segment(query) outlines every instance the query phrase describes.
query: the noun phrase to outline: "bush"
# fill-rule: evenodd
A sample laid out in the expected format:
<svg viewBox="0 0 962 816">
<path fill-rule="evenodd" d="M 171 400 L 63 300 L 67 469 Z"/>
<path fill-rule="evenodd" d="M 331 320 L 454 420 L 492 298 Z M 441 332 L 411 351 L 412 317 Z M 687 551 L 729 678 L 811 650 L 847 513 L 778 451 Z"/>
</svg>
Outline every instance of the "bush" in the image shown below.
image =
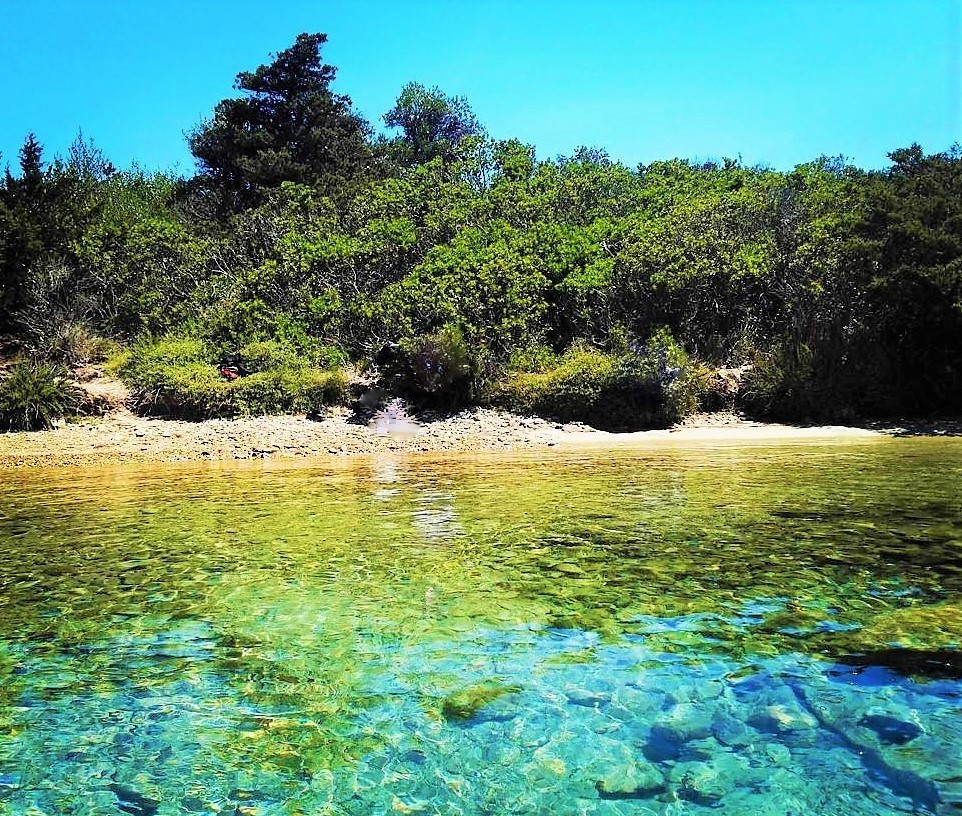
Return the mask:
<svg viewBox="0 0 962 816">
<path fill-rule="evenodd" d="M 317 369 L 301 368 L 258 372 L 229 383 L 228 390 L 231 406 L 236 414 L 246 416 L 289 413 L 317 414 L 324 406 L 345 402 L 347 395 L 347 380 L 342 370 L 322 371 Z"/>
<path fill-rule="evenodd" d="M 232 416 L 236 413 L 230 396 L 230 382 L 222 377 L 213 365 L 201 362 L 186 362 L 175 364 L 168 364 L 152 371 L 152 379 L 149 387 L 139 386 L 135 391 L 135 404 L 145 413 L 167 415 L 193 419 Z"/>
<path fill-rule="evenodd" d="M 71 357 L 74 352 L 83 353 L 83 347 L 91 335 L 87 327 L 96 323 L 101 310 L 99 301 L 103 294 L 91 280 L 85 278 L 71 265 L 45 258 L 28 270 L 22 284 L 22 304 L 10 317 L 12 328 L 34 354 L 43 359 L 55 359 L 66 363 L 85 362 Z"/>
<path fill-rule="evenodd" d="M 36 357 L 70 366 L 103 361 L 118 351 L 119 347 L 115 341 L 104 338 L 83 323 L 66 321 L 52 322 L 40 331 L 22 331 L 25 343 Z"/>
<path fill-rule="evenodd" d="M 763 418 L 807 422 L 851 419 L 854 415 L 853 402 L 856 397 L 852 388 L 860 383 L 854 377 L 849 381 L 837 371 L 833 371 L 806 346 L 802 345 L 794 352 L 783 346 L 768 354 L 756 353 L 742 384 L 740 400 L 747 413 Z"/>
<path fill-rule="evenodd" d="M 288 413 L 316 413 L 324 406 L 345 401 L 347 392 L 346 377 L 341 369 L 322 371 L 301 358 L 290 348 L 271 341 L 249 344 L 239 354 L 253 373 L 231 381 L 219 374 L 213 350 L 200 340 L 169 337 L 154 341 L 146 340 L 135 345 L 125 362 L 121 363 L 119 373 L 133 387 L 136 407 L 143 412 L 194 419 Z"/>
<path fill-rule="evenodd" d="M 236 355 L 248 371 L 257 372 L 275 369 L 295 369 L 312 368 L 333 369 L 344 365 L 346 357 L 342 351 L 335 346 L 314 344 L 307 348 L 303 346 L 297 347 L 289 343 L 276 340 L 263 340 L 249 343 L 241 348 Z"/>
<path fill-rule="evenodd" d="M 562 421 L 582 421 L 603 429 L 621 431 L 664 426 L 697 410 L 702 378 L 700 367 L 693 366 L 673 340 L 669 345 L 664 337 L 657 335 L 635 353 L 624 355 L 608 354 L 586 346 L 575 346 L 566 353 L 554 367 L 541 371 L 513 371 L 491 397 L 494 402 L 517 412 L 550 416 Z"/>
<path fill-rule="evenodd" d="M 508 361 L 508 367 L 509 371 L 532 373 L 544 372 L 558 366 L 561 358 L 547 345 L 535 344 L 513 352 Z"/>
<path fill-rule="evenodd" d="M 69 383 L 67 370 L 52 363 L 32 361 L 20 361 L 14 365 L 0 384 L 0 429 L 18 431 L 51 429 L 56 421 L 76 412 L 79 402 L 77 389 Z"/>
<path fill-rule="evenodd" d="M 209 350 L 203 342 L 192 338 L 166 337 L 156 340 L 147 337 L 137 342 L 119 368 L 118 373 L 132 388 L 135 406 L 140 411 L 151 414 L 166 414 L 191 418 L 222 415 L 227 382 L 221 378 L 209 357 Z"/>
<path fill-rule="evenodd" d="M 391 390 L 407 397 L 421 405 L 442 408 L 447 408 L 473 400 L 480 370 L 480 354 L 473 357 L 460 330 L 452 326 L 445 326 L 439 332 L 403 341 L 393 352 L 381 358 L 384 376 Z"/>
<path fill-rule="evenodd" d="M 245 369 L 251 372 L 261 372 L 273 369 L 284 368 L 294 369 L 309 366 L 311 362 L 300 355 L 289 345 L 268 339 L 267 341 L 255 341 L 244 346 L 237 352 L 236 356 L 243 365 Z"/>
<path fill-rule="evenodd" d="M 44 355 L 72 366 L 81 364 L 105 361 L 119 350 L 119 346 L 115 341 L 107 339 L 97 334 L 82 324 L 66 324 L 57 336 L 51 339 L 51 343 Z"/>
</svg>

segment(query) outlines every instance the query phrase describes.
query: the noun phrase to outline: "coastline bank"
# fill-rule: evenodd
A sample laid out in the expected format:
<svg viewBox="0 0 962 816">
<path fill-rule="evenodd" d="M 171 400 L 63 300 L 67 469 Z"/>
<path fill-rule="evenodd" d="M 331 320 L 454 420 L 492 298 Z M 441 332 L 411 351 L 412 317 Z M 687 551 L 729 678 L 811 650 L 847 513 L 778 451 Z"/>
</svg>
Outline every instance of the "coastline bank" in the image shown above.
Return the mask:
<svg viewBox="0 0 962 816">
<path fill-rule="evenodd" d="M 473 409 L 442 417 L 422 417 L 388 426 L 360 421 L 346 411 L 333 411 L 321 420 L 297 416 L 275 416 L 238 419 L 216 419 L 197 422 L 141 417 L 123 409 L 101 418 L 83 420 L 48 431 L 0 434 L 0 469 L 156 462 L 245 460 L 261 458 L 284 459 L 388 453 L 490 452 L 573 446 L 643 447 L 650 444 L 743 442 L 747 444 L 808 439 L 865 439 L 909 431 L 901 427 L 877 428 L 838 426 L 793 426 L 751 421 L 730 413 L 700 414 L 668 429 L 620 433 L 601 431 L 580 423 L 563 424 L 538 417 L 527 417 L 491 409 Z"/>
</svg>

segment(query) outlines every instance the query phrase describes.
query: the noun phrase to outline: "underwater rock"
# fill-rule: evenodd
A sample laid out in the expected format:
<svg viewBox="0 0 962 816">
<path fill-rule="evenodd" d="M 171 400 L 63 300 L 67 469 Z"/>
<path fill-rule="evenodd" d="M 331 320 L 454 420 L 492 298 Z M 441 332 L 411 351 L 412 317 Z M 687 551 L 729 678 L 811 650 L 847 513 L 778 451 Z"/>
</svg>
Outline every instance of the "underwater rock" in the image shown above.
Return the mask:
<svg viewBox="0 0 962 816">
<path fill-rule="evenodd" d="M 669 780 L 678 786 L 678 793 L 681 798 L 703 805 L 709 805 L 723 798 L 728 791 L 728 786 L 713 766 L 705 763 L 697 762 L 684 762 L 674 766 L 669 775 Z"/>
<path fill-rule="evenodd" d="M 858 724 L 873 730 L 883 744 L 896 745 L 902 745 L 920 736 L 923 732 L 921 727 L 915 723 L 884 714 L 867 714 L 860 719 Z"/>
<path fill-rule="evenodd" d="M 723 716 L 715 721 L 712 726 L 712 734 L 720 744 L 731 747 L 740 747 L 751 744 L 755 738 L 755 732 L 751 729 L 741 720 L 731 716 Z"/>
<path fill-rule="evenodd" d="M 4 773 L 0 775 L 0 792 L 5 789 L 12 790 L 19 788 L 22 784 L 22 776 L 17 773 Z"/>
<path fill-rule="evenodd" d="M 118 808 L 125 813 L 135 816 L 154 816 L 159 810 L 160 802 L 145 796 L 137 791 L 119 784 L 112 784 L 107 787 L 117 796 Z"/>
<path fill-rule="evenodd" d="M 472 685 L 454 692 L 443 698 L 441 709 L 442 714 L 448 721 L 461 721 L 491 719 L 510 719 L 518 713 L 516 711 L 504 710 L 502 706 L 496 710 L 490 705 L 503 696 L 520 692 L 520 687 L 504 685 L 496 680 Z"/>
<path fill-rule="evenodd" d="M 655 727 L 660 727 L 671 730 L 681 742 L 686 742 L 707 737 L 712 733 L 712 724 L 711 711 L 704 706 L 700 706 L 689 703 L 679 703 L 674 706 L 654 723 Z"/>
<path fill-rule="evenodd" d="M 568 774 L 568 766 L 558 751 L 558 746 L 550 743 L 537 749 L 533 754 L 536 764 L 528 766 L 529 772 L 543 779 L 547 779 L 554 782 Z"/>
<path fill-rule="evenodd" d="M 685 744 L 684 738 L 672 729 L 661 725 L 654 725 L 651 730 L 647 741 L 642 748 L 642 752 L 647 759 L 653 762 L 670 761 L 676 761 L 681 754 Z"/>
<path fill-rule="evenodd" d="M 756 713 L 749 718 L 749 724 L 767 733 L 782 733 L 790 731 L 809 730 L 817 727 L 818 723 L 814 716 L 796 705 L 780 704 L 768 705 L 763 711 Z"/>
<path fill-rule="evenodd" d="M 601 798 L 610 799 L 633 798 L 646 798 L 666 790 L 665 778 L 659 769 L 650 763 L 643 761 L 636 761 L 616 766 L 608 771 L 603 777 L 596 781 L 595 786 Z"/>
<path fill-rule="evenodd" d="M 770 743 L 765 746 L 764 752 L 774 764 L 780 766 L 787 765 L 791 760 L 791 752 L 788 747 L 780 743 Z"/>
<path fill-rule="evenodd" d="M 914 771 L 890 763 L 886 755 L 871 746 L 852 738 L 832 717 L 831 712 L 824 706 L 816 703 L 809 697 L 809 693 L 797 680 L 789 680 L 788 685 L 799 701 L 816 719 L 822 728 L 834 734 L 848 750 L 857 756 L 864 769 L 896 796 L 909 799 L 917 810 L 928 812 L 937 812 L 941 797 L 939 788 L 928 778 Z"/>
<path fill-rule="evenodd" d="M 930 650 L 906 648 L 891 648 L 846 655 L 837 658 L 840 663 L 861 667 L 881 666 L 907 677 L 920 677 L 936 679 L 962 680 L 962 650 L 950 649 L 936 649 Z"/>
<path fill-rule="evenodd" d="M 956 672 L 962 671 L 962 603 L 957 598 L 942 603 L 922 604 L 907 606 L 882 613 L 873 618 L 855 638 L 853 651 L 857 654 L 900 652 L 892 645 L 900 645 L 909 653 L 915 653 L 919 658 L 929 654 L 938 663 L 945 659 Z M 955 678 L 962 676 L 956 673 Z M 925 671 L 917 672 L 924 675 Z"/>
<path fill-rule="evenodd" d="M 607 704 L 610 700 L 610 695 L 604 693 L 591 691 L 579 688 L 575 686 L 569 686 L 564 689 L 564 693 L 571 704 L 577 705 L 589 708 L 595 708 Z"/>
<path fill-rule="evenodd" d="M 948 807 L 954 810 L 962 811 L 962 776 L 952 781 L 943 782 L 938 785 L 939 792 L 942 800 Z"/>
</svg>

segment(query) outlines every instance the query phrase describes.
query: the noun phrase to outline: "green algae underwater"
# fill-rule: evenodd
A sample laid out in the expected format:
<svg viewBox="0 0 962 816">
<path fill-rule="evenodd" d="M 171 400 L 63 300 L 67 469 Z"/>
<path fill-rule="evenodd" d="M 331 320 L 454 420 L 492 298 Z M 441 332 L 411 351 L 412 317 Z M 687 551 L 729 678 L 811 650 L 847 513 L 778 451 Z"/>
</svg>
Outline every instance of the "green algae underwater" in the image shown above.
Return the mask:
<svg viewBox="0 0 962 816">
<path fill-rule="evenodd" d="M 880 439 L 749 446 L 727 444 L 473 456 L 359 458 L 298 465 L 277 463 L 7 472 L 0 489 L 0 813 L 475 814 L 838 814 L 959 813 L 962 800 L 962 439 Z"/>
</svg>

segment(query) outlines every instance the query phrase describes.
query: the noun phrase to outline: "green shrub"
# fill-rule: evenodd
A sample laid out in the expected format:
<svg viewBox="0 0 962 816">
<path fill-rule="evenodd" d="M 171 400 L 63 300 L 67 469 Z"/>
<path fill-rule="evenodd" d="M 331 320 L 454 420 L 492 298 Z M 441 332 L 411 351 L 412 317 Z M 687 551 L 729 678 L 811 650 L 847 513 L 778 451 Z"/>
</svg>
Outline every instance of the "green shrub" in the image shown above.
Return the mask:
<svg viewBox="0 0 962 816">
<path fill-rule="evenodd" d="M 312 361 L 305 358 L 289 345 L 273 340 L 252 342 L 242 347 L 237 353 L 245 368 L 251 372 L 261 372 L 281 368 L 295 369 L 310 366 Z"/>
<path fill-rule="evenodd" d="M 42 356 L 57 360 L 69 365 L 74 365 L 105 361 L 120 349 L 116 342 L 100 336 L 81 323 L 68 323 L 60 328 L 55 336 L 51 337 L 47 348 L 42 350 Z"/>
<path fill-rule="evenodd" d="M 192 419 L 233 416 L 235 412 L 230 395 L 230 382 L 223 378 L 214 366 L 203 362 L 184 362 L 177 364 L 170 364 L 157 371 L 151 389 L 139 388 L 135 394 L 137 405 L 147 413 L 175 416 Z"/>
<path fill-rule="evenodd" d="M 532 373 L 545 372 L 557 366 L 561 358 L 549 346 L 538 344 L 513 351 L 508 361 L 508 367 L 509 371 Z"/>
<path fill-rule="evenodd" d="M 108 356 L 104 363 L 104 372 L 110 376 L 115 377 L 124 377 L 123 373 L 127 367 L 132 356 L 132 352 L 131 348 L 118 346 L 115 351 Z"/>
<path fill-rule="evenodd" d="M 195 338 L 167 338 L 139 342 L 119 367 L 120 374 L 133 388 L 137 408 L 144 413 L 174 416 L 192 419 L 290 413 L 315 413 L 325 406 L 346 400 L 347 380 L 341 369 L 322 371 L 300 357 L 289 347 L 273 341 L 263 341 L 246 345 L 239 355 L 254 371 L 231 382 L 219 373 L 215 354 L 209 346 Z"/>
<path fill-rule="evenodd" d="M 326 371 L 314 370 L 306 373 L 300 384 L 298 410 L 307 414 L 317 413 L 323 406 L 344 404 L 348 397 L 348 380 L 343 369 L 334 369 Z"/>
<path fill-rule="evenodd" d="M 480 368 L 480 353 L 473 357 L 459 328 L 448 325 L 436 333 L 405 340 L 385 364 L 383 373 L 392 390 L 405 396 L 422 405 L 447 408 L 472 400 L 475 394 L 476 378 Z"/>
<path fill-rule="evenodd" d="M 224 415 L 227 381 L 220 377 L 211 360 L 209 350 L 203 342 L 194 338 L 165 337 L 160 339 L 144 338 L 135 344 L 120 365 L 118 373 L 132 388 L 135 406 L 144 413 L 194 418 Z"/>
<path fill-rule="evenodd" d="M 167 336 L 158 339 L 144 338 L 138 341 L 130 350 L 130 354 L 121 373 L 133 373 L 142 378 L 150 372 L 155 371 L 166 365 L 176 365 L 185 363 L 210 361 L 211 355 L 210 349 L 203 341 L 191 337 Z"/>
<path fill-rule="evenodd" d="M 807 346 L 803 344 L 794 350 L 782 346 L 767 354 L 756 352 L 752 359 L 752 363 L 742 383 L 740 402 L 746 413 L 764 418 L 801 422 L 842 420 L 851 420 L 855 413 L 854 405 L 860 396 L 857 392 L 868 393 L 867 384 L 839 369 L 834 369 Z"/>
<path fill-rule="evenodd" d="M 56 421 L 76 412 L 79 402 L 77 389 L 69 383 L 67 370 L 55 364 L 35 361 L 21 361 L 14 364 L 10 371 L 0 383 L 0 429 L 18 431 L 51 429 Z"/>
<path fill-rule="evenodd" d="M 696 410 L 703 379 L 701 369 L 691 364 L 681 348 L 668 336 L 658 334 L 635 353 L 623 355 L 608 354 L 586 346 L 573 346 L 555 366 L 543 371 L 513 371 L 492 396 L 494 402 L 515 411 L 553 417 L 563 421 L 582 421 L 603 429 L 621 431 L 666 425 Z"/>
<path fill-rule="evenodd" d="M 248 371 L 255 372 L 277 369 L 295 369 L 310 368 L 333 369 L 343 366 L 346 362 L 346 356 L 340 348 L 331 345 L 311 344 L 306 347 L 278 340 L 262 340 L 249 343 L 239 349 L 236 354 Z"/>
<path fill-rule="evenodd" d="M 319 411 L 325 406 L 345 402 L 347 395 L 347 380 L 342 370 L 324 371 L 316 369 L 301 368 L 297 369 L 280 369 L 255 373 L 229 383 L 228 392 L 232 408 L 236 414 L 246 416 L 292 413 L 312 414 Z"/>
</svg>

